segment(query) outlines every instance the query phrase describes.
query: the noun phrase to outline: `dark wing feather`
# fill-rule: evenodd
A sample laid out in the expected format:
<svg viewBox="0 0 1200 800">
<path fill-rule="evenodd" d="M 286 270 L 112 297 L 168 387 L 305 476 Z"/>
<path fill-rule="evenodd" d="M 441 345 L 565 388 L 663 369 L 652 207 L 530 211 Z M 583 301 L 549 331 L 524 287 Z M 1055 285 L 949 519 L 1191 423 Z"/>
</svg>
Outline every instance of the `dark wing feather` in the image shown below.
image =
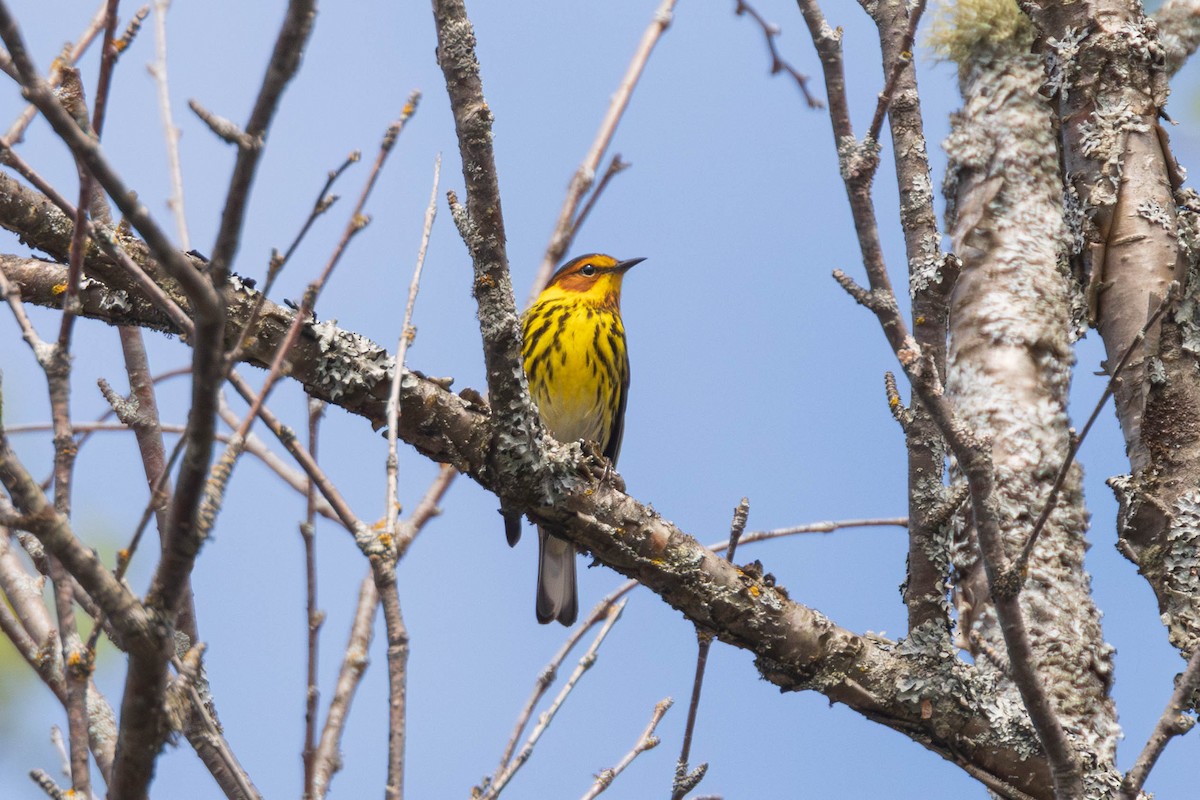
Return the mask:
<svg viewBox="0 0 1200 800">
<path fill-rule="evenodd" d="M 624 420 L 630 377 L 630 371 L 627 355 L 623 354 L 620 376 L 620 387 L 617 394 L 616 413 L 608 439 L 602 453 L 615 465 L 621 448 L 624 426 Z"/>
</svg>

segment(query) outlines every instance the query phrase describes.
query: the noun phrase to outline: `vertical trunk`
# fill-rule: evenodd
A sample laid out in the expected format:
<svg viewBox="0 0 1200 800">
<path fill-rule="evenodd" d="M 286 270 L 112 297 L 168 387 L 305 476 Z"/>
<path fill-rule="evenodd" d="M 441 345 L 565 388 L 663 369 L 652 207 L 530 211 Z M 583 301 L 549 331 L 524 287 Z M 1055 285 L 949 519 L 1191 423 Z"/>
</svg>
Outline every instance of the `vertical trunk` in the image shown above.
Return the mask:
<svg viewBox="0 0 1200 800">
<path fill-rule="evenodd" d="M 948 228 L 963 268 L 951 300 L 947 389 L 966 423 L 980 436 L 990 440 L 997 479 L 994 500 L 1009 557 L 1015 559 L 1028 538 L 1069 449 L 1068 393 L 1073 363 L 1072 343 L 1080 305 L 1069 273 L 1058 158 L 1050 109 L 1038 92 L 1043 77 L 1039 61 L 1027 53 L 1033 35 L 1013 5 L 1011 27 L 998 37 L 994 23 L 976 28 L 967 22 L 943 33 L 944 44 L 959 61 L 964 107 L 955 117 L 946 147 L 951 162 L 947 180 Z M 1086 780 L 1093 791 L 1116 786 L 1115 747 L 1119 731 L 1110 694 L 1113 649 L 1105 643 L 1083 563 L 1088 518 L 1081 490 L 1082 471 L 1074 465 L 1032 556 L 1020 598 L 1040 674 L 1048 687 L 1058 715 L 1081 755 Z M 1007 656 L 969 523 L 956 550 L 958 621 L 981 668 L 1007 672 Z"/>
</svg>

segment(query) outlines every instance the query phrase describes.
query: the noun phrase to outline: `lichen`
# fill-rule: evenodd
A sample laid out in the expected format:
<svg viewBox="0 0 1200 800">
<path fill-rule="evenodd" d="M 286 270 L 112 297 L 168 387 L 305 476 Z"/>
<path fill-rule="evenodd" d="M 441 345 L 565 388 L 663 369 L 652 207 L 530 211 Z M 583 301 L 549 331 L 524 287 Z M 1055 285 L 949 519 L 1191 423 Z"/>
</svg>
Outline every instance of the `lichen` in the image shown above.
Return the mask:
<svg viewBox="0 0 1200 800">
<path fill-rule="evenodd" d="M 132 310 L 133 307 L 128 295 L 124 290 L 111 290 L 103 293 L 99 300 L 99 306 L 102 311 L 113 311 L 117 313 L 126 313 Z"/>
<path fill-rule="evenodd" d="M 1167 531 L 1167 547 L 1162 559 L 1165 591 L 1160 595 L 1166 600 L 1162 619 L 1168 629 L 1170 641 L 1184 653 L 1189 653 L 1200 630 L 1200 622 L 1195 617 L 1195 609 L 1189 600 L 1200 594 L 1200 489 L 1193 488 L 1181 495 L 1175 502 L 1170 526 Z"/>
<path fill-rule="evenodd" d="M 977 59 L 981 51 L 999 47 L 1010 47 L 1028 52 L 1033 43 L 1034 31 L 1028 16 L 1021 12 L 1015 0 L 961 0 L 955 3 L 945 3 L 939 6 L 926 41 L 938 56 L 963 66 Z"/>
<path fill-rule="evenodd" d="M 937 237 L 929 236 L 922 239 L 920 246 L 921 253 L 919 258 L 909 265 L 910 278 L 909 283 L 910 296 L 916 298 L 918 294 L 926 290 L 929 286 L 939 284 L 943 278 L 942 268 L 943 262 L 943 256 Z"/>
<path fill-rule="evenodd" d="M 843 179 L 848 181 L 874 169 L 879 160 L 880 146 L 878 142 L 868 138 L 860 142 L 852 137 L 846 136 L 838 140 L 838 153 L 840 173 Z"/>
<path fill-rule="evenodd" d="M 390 379 L 395 362 L 385 350 L 361 335 L 338 328 L 335 320 L 325 322 L 308 324 L 309 329 L 316 338 L 321 357 L 313 367 L 314 385 L 323 391 L 333 401 L 352 393 L 371 390 L 380 381 Z"/>
<path fill-rule="evenodd" d="M 1200 353 L 1200 271 L 1197 267 L 1200 255 L 1200 199 L 1193 190 L 1188 189 L 1178 193 L 1178 213 L 1176 218 L 1178 239 L 1183 249 L 1188 266 L 1186 283 L 1181 301 L 1174 313 L 1174 318 L 1181 328 L 1183 349 L 1193 353 Z"/>
<path fill-rule="evenodd" d="M 1174 231 L 1173 219 L 1166 209 L 1153 199 L 1148 199 L 1141 202 L 1137 207 L 1137 213 L 1142 217 L 1154 224 L 1158 225 L 1173 235 Z"/>
<path fill-rule="evenodd" d="M 1069 27 L 1059 39 L 1051 38 L 1047 39 L 1048 49 L 1046 57 L 1047 90 L 1054 94 L 1060 94 L 1063 101 L 1068 99 L 1070 86 L 1079 71 L 1078 58 L 1083 41 L 1087 38 L 1088 31 Z"/>
<path fill-rule="evenodd" d="M 1093 186 L 1089 200 L 1094 205 L 1103 205 L 1115 202 L 1116 192 L 1120 185 L 1121 163 L 1128 134 L 1149 132 L 1150 128 L 1146 120 L 1134 110 L 1126 99 L 1106 100 L 1102 96 L 1091 115 L 1079 125 L 1079 151 L 1083 156 L 1101 162 L 1108 186 L 1103 183 Z"/>
</svg>

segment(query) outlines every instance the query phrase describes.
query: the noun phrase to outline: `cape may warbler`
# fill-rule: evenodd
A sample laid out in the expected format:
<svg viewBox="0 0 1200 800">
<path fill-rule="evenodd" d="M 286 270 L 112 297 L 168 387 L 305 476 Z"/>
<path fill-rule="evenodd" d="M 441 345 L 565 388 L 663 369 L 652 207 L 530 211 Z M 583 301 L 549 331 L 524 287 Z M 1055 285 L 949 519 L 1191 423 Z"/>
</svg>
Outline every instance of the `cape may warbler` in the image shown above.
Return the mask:
<svg viewBox="0 0 1200 800">
<path fill-rule="evenodd" d="M 532 397 L 549 432 L 562 443 L 586 439 L 599 445 L 604 456 L 615 464 L 620 450 L 629 379 L 625 334 L 619 308 L 623 274 L 643 258 L 619 261 L 605 254 L 588 254 L 568 262 L 557 271 L 532 307 L 523 315 L 523 363 Z M 537 619 L 542 624 L 556 619 L 566 626 L 574 623 L 577 616 L 575 549 L 570 542 L 539 526 L 539 561 L 536 606 Z M 519 520 L 508 531 L 511 544 L 519 535 Z"/>
</svg>

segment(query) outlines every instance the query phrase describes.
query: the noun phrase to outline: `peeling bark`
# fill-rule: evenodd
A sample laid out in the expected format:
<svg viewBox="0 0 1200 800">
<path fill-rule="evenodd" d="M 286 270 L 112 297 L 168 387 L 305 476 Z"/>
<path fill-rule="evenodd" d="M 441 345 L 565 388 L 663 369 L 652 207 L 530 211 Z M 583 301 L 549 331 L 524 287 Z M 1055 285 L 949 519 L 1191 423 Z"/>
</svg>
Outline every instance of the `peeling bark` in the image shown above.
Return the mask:
<svg viewBox="0 0 1200 800">
<path fill-rule="evenodd" d="M 1014 559 L 1023 549 L 1069 449 L 1068 391 L 1074 362 L 1072 306 L 1079 306 L 1067 264 L 1067 239 L 1052 113 L 1038 90 L 1043 76 L 1038 59 L 1027 52 L 1032 32 L 1018 23 L 1015 34 L 997 38 L 990 30 L 965 25 L 945 32 L 947 49 L 959 56 L 963 109 L 955 115 L 946 147 L 951 161 L 947 178 L 948 227 L 963 269 L 952 296 L 947 390 L 965 420 L 982 437 L 989 438 L 997 480 L 993 496 L 1007 553 Z M 1082 495 L 1082 469 L 1074 465 L 1032 555 L 1020 597 L 1038 669 L 1083 767 L 1088 796 L 1107 797 L 1121 781 L 1114 762 L 1119 729 L 1110 695 L 1113 649 L 1103 639 L 1098 611 L 1090 596 L 1090 580 L 1083 568 L 1088 518 Z M 976 660 L 996 671 L 1009 694 L 1017 695 L 1007 676 L 1008 655 L 970 524 L 964 523 L 956 556 L 959 619 Z"/>
<path fill-rule="evenodd" d="M 1200 558 L 1200 546 L 1190 521 L 1194 487 L 1200 484 L 1200 362 L 1195 320 L 1199 283 L 1196 279 L 1194 193 L 1179 191 L 1179 173 L 1158 118 L 1167 98 L 1166 80 L 1181 45 L 1171 42 L 1173 57 L 1159 41 L 1157 24 L 1144 16 L 1141 5 L 1127 0 L 1091 0 L 1073 4 L 1028 5 L 1026 9 L 1040 34 L 1037 48 L 1044 60 L 1045 83 L 1061 126 L 1062 157 L 1068 180 L 1069 219 L 1075 220 L 1080 272 L 1089 289 L 1091 319 L 1104 341 L 1109 369 L 1132 347 L 1134 356 L 1116 386 L 1115 400 L 1130 459 L 1131 474 L 1109 479 L 1121 506 L 1118 520 L 1120 548 L 1153 588 L 1172 642 L 1186 658 L 1200 635 L 1200 592 L 1196 591 L 1193 566 Z M 1164 302 L 1173 281 L 1186 285 L 1184 302 L 1149 331 L 1142 344 L 1137 339 L 1149 316 Z M 1176 36 L 1191 36 L 1172 19 L 1177 7 L 1164 17 Z"/>
</svg>

